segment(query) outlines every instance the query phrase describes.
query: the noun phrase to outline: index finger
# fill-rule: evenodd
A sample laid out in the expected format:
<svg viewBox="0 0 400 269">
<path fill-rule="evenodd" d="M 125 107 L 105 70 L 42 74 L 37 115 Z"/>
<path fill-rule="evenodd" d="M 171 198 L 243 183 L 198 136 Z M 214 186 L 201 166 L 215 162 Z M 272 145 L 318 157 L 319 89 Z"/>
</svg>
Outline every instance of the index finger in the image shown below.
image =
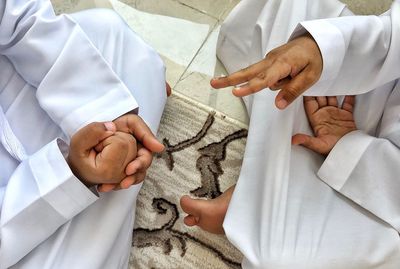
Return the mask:
<svg viewBox="0 0 400 269">
<path fill-rule="evenodd" d="M 139 171 L 145 171 L 149 168 L 151 164 L 153 159 L 153 155 L 146 148 L 139 146 L 138 145 L 138 149 L 137 156 L 133 161 L 128 164 L 124 172 L 128 175 L 132 175 L 138 172 Z"/>
<path fill-rule="evenodd" d="M 218 89 L 227 87 L 231 86 L 235 86 L 246 82 L 257 76 L 260 72 L 264 71 L 270 64 L 271 63 L 267 59 L 263 59 L 263 60 L 259 62 L 241 70 L 231 74 L 231 75 L 214 78 L 210 81 L 210 83 L 213 88 Z"/>
<path fill-rule="evenodd" d="M 158 141 L 148 126 L 143 120 L 142 118 L 137 115 L 131 114 L 123 116 L 114 121 L 117 128 L 117 130 L 128 133 L 132 134 L 139 142 L 152 152 L 162 152 L 164 149 L 164 145 Z"/>
<path fill-rule="evenodd" d="M 347 95 L 349 96 L 345 96 L 342 106 L 342 110 L 343 109 L 349 112 L 353 113 L 353 111 L 355 103 L 355 96 L 351 96 Z"/>
</svg>

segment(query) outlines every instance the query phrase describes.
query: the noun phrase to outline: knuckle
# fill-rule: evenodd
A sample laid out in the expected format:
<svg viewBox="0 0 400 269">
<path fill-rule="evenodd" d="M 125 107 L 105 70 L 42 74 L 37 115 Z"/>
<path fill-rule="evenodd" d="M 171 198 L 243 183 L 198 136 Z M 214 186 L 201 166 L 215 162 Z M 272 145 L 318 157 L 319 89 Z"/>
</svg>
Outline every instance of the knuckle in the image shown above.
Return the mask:
<svg viewBox="0 0 400 269">
<path fill-rule="evenodd" d="M 99 171 L 98 171 L 101 176 L 102 177 L 107 180 L 109 180 L 113 179 L 114 176 L 113 169 L 110 168 L 112 167 L 103 167 L 105 168 L 100 168 Z"/>
<path fill-rule="evenodd" d="M 87 127 L 92 130 L 100 130 L 102 126 L 103 125 L 99 122 L 92 122 L 88 124 Z"/>
<path fill-rule="evenodd" d="M 240 72 L 242 77 L 243 77 L 248 81 L 252 78 L 254 77 L 251 66 L 247 66 L 249 67 L 243 68 Z"/>
<path fill-rule="evenodd" d="M 270 60 L 275 59 L 278 54 L 277 49 L 272 49 L 274 50 L 269 51 L 266 55 L 265 59 Z"/>
<path fill-rule="evenodd" d="M 265 86 L 258 86 L 260 87 L 252 86 L 254 87 L 250 87 L 249 90 L 252 94 L 253 94 L 259 91 L 259 87 L 260 88 Z"/>
<path fill-rule="evenodd" d="M 259 72 L 261 73 L 257 74 L 257 78 L 262 79 L 260 80 L 265 80 L 266 76 L 265 72 Z"/>
<path fill-rule="evenodd" d="M 311 70 L 305 74 L 305 76 L 304 80 L 305 80 L 307 84 L 311 84 L 311 83 L 315 82 L 318 77 L 317 72 L 315 70 Z"/>
<path fill-rule="evenodd" d="M 117 137 L 116 138 L 114 142 L 114 146 L 117 148 L 115 149 L 121 149 L 126 148 L 129 144 L 130 140 L 123 136 L 119 136 Z"/>
<path fill-rule="evenodd" d="M 226 80 L 228 84 L 228 85 L 233 86 L 234 85 L 234 81 L 232 77 L 230 76 L 229 75 L 226 79 Z"/>
</svg>

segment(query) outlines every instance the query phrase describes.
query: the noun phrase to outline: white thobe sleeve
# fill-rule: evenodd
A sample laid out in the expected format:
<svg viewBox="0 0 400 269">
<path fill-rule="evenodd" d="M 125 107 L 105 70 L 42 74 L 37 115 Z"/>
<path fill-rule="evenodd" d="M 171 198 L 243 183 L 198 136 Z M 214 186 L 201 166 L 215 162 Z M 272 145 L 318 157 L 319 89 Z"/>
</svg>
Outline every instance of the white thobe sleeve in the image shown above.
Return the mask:
<svg viewBox="0 0 400 269">
<path fill-rule="evenodd" d="M 70 137 L 80 128 L 91 122 L 112 120 L 125 113 L 137 110 L 137 104 L 130 92 L 74 20 L 67 15 L 55 16 L 49 0 L 2 0 L 0 4 L 0 53 L 8 58 L 25 81 L 37 88 L 36 95 L 40 105 L 52 119 Z M 61 226 L 96 201 L 97 196 L 87 188 L 73 175 L 66 162 L 60 146 L 61 140 L 55 140 L 24 160 L 12 174 L 5 187 L 0 188 L 1 213 L 0 250 L 0 268 L 7 268 L 17 262 L 52 234 Z"/>
<path fill-rule="evenodd" d="M 399 193 L 400 187 L 400 124 L 399 120 L 400 110 L 400 85 L 399 83 L 392 93 L 387 102 L 377 137 L 371 136 L 361 131 L 355 131 L 348 134 L 341 139 L 335 146 L 329 154 L 318 172 L 318 176 L 331 187 L 391 225 L 395 229 L 400 233 L 400 197 Z"/>
<path fill-rule="evenodd" d="M 18 73 L 29 83 L 38 89 L 36 95 L 41 106 L 69 137 L 79 129 L 91 122 L 112 120 L 123 114 L 137 109 L 137 103 L 131 93 L 110 67 L 76 22 L 67 15 L 55 16 L 50 0 L 5 0 L 0 2 L 0 53 L 6 56 L 13 64 Z"/>
<path fill-rule="evenodd" d="M 97 196 L 77 179 L 72 173 L 65 160 L 67 146 L 61 139 L 56 139 L 20 163 L 20 164 L 11 176 L 6 186 L 0 188 L 1 209 L 0 230 L 0 269 L 7 268 L 16 263 L 55 232 L 59 227 L 67 222 L 97 200 Z"/>
<path fill-rule="evenodd" d="M 307 31 L 311 34 L 317 43 L 321 52 L 323 60 L 323 70 L 320 79 L 315 85 L 305 92 L 305 95 L 317 96 L 326 95 L 338 95 L 361 94 L 372 90 L 386 83 L 394 80 L 400 77 L 400 70 L 399 66 L 400 58 L 400 1 L 398 0 L 393 3 L 391 11 L 381 16 L 352 16 L 301 22 L 293 33 L 291 39 Z"/>
</svg>

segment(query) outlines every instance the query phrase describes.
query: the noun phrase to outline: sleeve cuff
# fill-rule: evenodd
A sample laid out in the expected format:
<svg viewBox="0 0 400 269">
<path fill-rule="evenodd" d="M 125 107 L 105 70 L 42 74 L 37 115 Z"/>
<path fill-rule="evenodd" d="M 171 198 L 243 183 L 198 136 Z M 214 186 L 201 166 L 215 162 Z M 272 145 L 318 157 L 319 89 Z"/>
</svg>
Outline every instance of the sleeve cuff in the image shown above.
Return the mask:
<svg viewBox="0 0 400 269">
<path fill-rule="evenodd" d="M 82 30 L 67 16 L 64 21 L 66 22 L 71 32 L 64 42 L 62 50 L 53 57 L 51 62 L 45 65 L 49 68 L 42 80 L 38 81 L 38 85 L 36 95 L 40 105 L 48 114 L 56 124 L 60 126 L 64 133 L 70 138 L 79 129 L 92 122 L 99 121 L 110 121 L 124 114 L 138 109 L 138 105 L 130 90 L 114 71 L 110 65 Z M 79 47 L 79 53 L 75 52 Z"/>
<path fill-rule="evenodd" d="M 6 268 L 14 264 L 52 234 L 61 226 L 81 212 L 97 200 L 97 196 L 93 193 L 72 174 L 61 151 L 63 142 L 59 140 L 54 140 L 39 151 L 21 163 L 12 176 L 7 186 L 3 201 L 0 224 L 2 244 L 0 254 L 2 265 Z"/>
<path fill-rule="evenodd" d="M 328 90 L 330 86 L 339 73 L 345 54 L 345 42 L 341 32 L 336 27 L 324 20 L 315 20 L 313 21 L 306 21 L 299 24 L 291 35 L 290 40 L 294 39 L 308 32 L 313 37 L 319 48 L 323 59 L 323 69 L 319 81 L 306 91 L 305 95 L 316 96 L 327 95 L 329 94 Z"/>
<path fill-rule="evenodd" d="M 93 122 L 100 122 L 111 121 L 125 114 L 130 112 L 138 114 L 138 105 L 135 99 L 126 88 L 118 88 L 111 90 L 101 97 L 74 111 L 64 118 L 60 125 L 63 131 L 70 137 L 83 127 Z"/>
<path fill-rule="evenodd" d="M 66 161 L 64 155 L 66 152 L 67 145 L 60 139 L 58 139 L 53 141 L 44 148 L 29 159 L 29 166 L 36 182 L 38 191 L 42 199 L 67 220 L 72 218 L 97 200 L 99 198 L 77 178 L 73 174 Z"/>
<path fill-rule="evenodd" d="M 316 175 L 321 179 L 337 191 L 340 191 L 353 171 L 362 156 L 372 142 L 374 138 L 360 131 L 354 131 L 341 138 L 329 154 Z"/>
</svg>

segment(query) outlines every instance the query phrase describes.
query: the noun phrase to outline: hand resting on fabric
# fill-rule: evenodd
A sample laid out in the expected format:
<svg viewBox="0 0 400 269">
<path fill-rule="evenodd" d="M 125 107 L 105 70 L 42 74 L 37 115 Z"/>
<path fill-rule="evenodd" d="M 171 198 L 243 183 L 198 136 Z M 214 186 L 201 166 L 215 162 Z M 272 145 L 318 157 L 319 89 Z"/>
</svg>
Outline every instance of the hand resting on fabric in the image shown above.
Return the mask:
<svg viewBox="0 0 400 269">
<path fill-rule="evenodd" d="M 337 97 L 304 97 L 304 107 L 311 127 L 314 133 L 314 136 L 310 136 L 305 134 L 297 134 L 292 137 L 292 144 L 297 145 L 301 145 L 320 154 L 327 155 L 341 138 L 345 135 L 353 131 L 357 130 L 353 115 L 353 111 L 355 103 L 355 96 L 346 96 L 341 107 L 339 107 Z"/>
</svg>

